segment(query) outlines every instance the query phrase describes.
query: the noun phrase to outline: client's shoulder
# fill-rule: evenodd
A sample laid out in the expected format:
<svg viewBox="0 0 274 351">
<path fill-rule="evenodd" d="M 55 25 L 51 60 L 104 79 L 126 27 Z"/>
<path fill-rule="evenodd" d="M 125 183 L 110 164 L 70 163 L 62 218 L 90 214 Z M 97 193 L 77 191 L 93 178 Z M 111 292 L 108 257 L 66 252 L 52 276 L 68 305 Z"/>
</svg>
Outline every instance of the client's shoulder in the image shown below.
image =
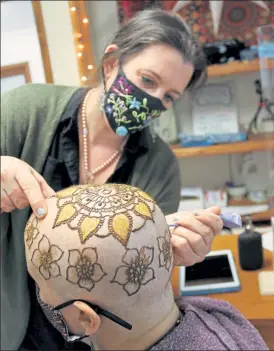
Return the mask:
<svg viewBox="0 0 274 351">
<path fill-rule="evenodd" d="M 203 342 L 206 340 L 210 340 L 208 346 L 212 348 L 211 343 L 225 346 L 225 349 L 246 350 L 266 350 L 268 349 L 257 330 L 253 326 L 240 312 L 229 303 L 225 301 L 204 297 L 179 297 L 176 301 L 177 304 L 184 316 L 184 324 L 187 334 L 190 332 Z"/>
<path fill-rule="evenodd" d="M 233 313 L 241 316 L 241 315 L 231 304 L 226 301 L 222 300 L 214 299 L 207 297 L 186 297 L 183 296 L 176 298 L 176 302 L 180 309 L 187 310 L 196 310 L 203 311 L 207 313 L 224 312 L 222 313 L 228 314 Z"/>
</svg>

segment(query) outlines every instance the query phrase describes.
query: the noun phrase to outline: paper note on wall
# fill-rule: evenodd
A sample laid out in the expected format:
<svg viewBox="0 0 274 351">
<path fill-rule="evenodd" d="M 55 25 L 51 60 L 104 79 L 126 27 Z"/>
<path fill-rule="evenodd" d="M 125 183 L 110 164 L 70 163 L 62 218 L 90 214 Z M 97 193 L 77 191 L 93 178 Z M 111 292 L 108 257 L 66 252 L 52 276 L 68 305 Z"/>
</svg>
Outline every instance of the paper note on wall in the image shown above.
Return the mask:
<svg viewBox="0 0 274 351">
<path fill-rule="evenodd" d="M 233 133 L 239 133 L 238 115 L 237 106 L 234 94 L 233 93 L 233 83 L 227 83 L 225 84 L 209 84 L 202 88 L 196 90 L 193 94 L 192 106 L 193 128 L 193 134 L 196 135 L 222 134 Z"/>
</svg>

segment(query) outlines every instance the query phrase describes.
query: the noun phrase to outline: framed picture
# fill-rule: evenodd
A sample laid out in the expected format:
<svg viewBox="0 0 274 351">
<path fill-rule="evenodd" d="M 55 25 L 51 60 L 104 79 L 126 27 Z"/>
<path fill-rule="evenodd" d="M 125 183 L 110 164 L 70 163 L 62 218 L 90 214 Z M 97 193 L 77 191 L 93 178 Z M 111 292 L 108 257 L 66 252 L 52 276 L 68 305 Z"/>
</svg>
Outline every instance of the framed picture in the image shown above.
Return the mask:
<svg viewBox="0 0 274 351">
<path fill-rule="evenodd" d="M 28 62 L 24 62 L 16 64 L 4 66 L 1 67 L 1 93 L 2 93 L 9 90 L 31 82 L 31 77 Z"/>
<path fill-rule="evenodd" d="M 239 132 L 238 109 L 237 98 L 235 92 L 235 85 L 233 81 L 229 81 L 221 83 L 209 83 L 195 90 L 191 93 L 192 109 L 192 120 L 193 134 L 197 136 L 203 135 L 220 134 L 233 134 Z"/>
</svg>

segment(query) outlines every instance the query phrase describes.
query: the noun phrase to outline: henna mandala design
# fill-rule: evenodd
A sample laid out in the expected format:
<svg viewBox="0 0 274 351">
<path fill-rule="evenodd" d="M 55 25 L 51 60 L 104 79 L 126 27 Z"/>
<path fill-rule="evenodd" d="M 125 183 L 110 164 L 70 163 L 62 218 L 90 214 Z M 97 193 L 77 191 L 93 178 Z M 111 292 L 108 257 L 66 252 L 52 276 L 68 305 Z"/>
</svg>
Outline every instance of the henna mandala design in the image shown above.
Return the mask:
<svg viewBox="0 0 274 351">
<path fill-rule="evenodd" d="M 59 247 L 55 245 L 51 245 L 47 237 L 44 234 L 42 238 L 39 242 L 38 247 L 33 253 L 31 260 L 34 266 L 38 269 L 40 273 L 46 281 L 52 277 L 56 277 L 61 275 L 60 268 L 56 261 L 60 260 L 64 253 Z"/>
<path fill-rule="evenodd" d="M 96 248 L 88 248 L 83 249 L 82 254 L 78 249 L 69 250 L 69 256 L 68 261 L 70 265 L 67 269 L 67 273 L 66 280 L 73 284 L 77 284 L 81 288 L 91 291 L 95 287 L 95 282 L 99 282 L 106 274 L 103 270 L 100 264 L 97 263 L 98 257 Z"/>
<path fill-rule="evenodd" d="M 34 218 L 29 220 L 27 223 L 25 230 L 25 240 L 28 247 L 30 249 L 32 245 L 34 240 L 35 240 L 39 233 L 39 231 L 37 227 L 38 225 L 38 220 L 35 216 Z"/>
<path fill-rule="evenodd" d="M 123 257 L 122 262 L 126 264 L 121 266 L 116 269 L 115 275 L 111 283 L 117 283 L 122 286 L 129 296 L 136 294 L 140 289 L 142 285 L 146 285 L 155 278 L 154 270 L 148 266 L 153 262 L 154 254 L 154 248 L 144 246 L 139 251 L 136 249 L 128 249 Z"/>
<path fill-rule="evenodd" d="M 155 203 L 147 194 L 136 188 L 130 186 L 117 184 L 107 184 L 99 186 L 83 186 L 72 187 L 57 193 L 57 205 L 59 209 L 53 228 L 65 224 L 72 230 L 78 230 L 79 237 L 82 245 L 92 236 L 104 237 L 112 235 L 126 247 L 131 232 L 138 230 L 145 224 L 147 220 L 153 220 L 153 213 L 155 209 Z M 104 225 L 104 230 L 100 230 Z"/>
<path fill-rule="evenodd" d="M 165 232 L 165 236 L 160 236 L 162 237 L 157 238 L 159 250 L 160 251 L 159 256 L 159 266 L 161 267 L 165 267 L 169 272 L 169 270 L 171 266 L 172 257 L 172 253 L 171 236 L 169 231 L 168 228 Z"/>
</svg>

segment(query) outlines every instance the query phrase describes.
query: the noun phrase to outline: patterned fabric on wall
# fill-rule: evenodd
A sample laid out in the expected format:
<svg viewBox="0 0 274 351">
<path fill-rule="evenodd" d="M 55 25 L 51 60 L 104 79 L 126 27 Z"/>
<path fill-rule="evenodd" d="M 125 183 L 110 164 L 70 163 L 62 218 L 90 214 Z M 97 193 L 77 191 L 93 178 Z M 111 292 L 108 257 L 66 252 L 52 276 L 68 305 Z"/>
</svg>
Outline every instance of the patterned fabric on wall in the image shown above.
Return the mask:
<svg viewBox="0 0 274 351">
<path fill-rule="evenodd" d="M 163 8 L 163 0 L 118 0 L 118 11 L 119 19 L 120 23 L 122 23 L 133 16 L 138 12 L 145 9 L 158 7 L 159 8 Z"/>
<path fill-rule="evenodd" d="M 274 1 L 272 0 L 264 1 L 270 10 L 271 11 L 267 11 L 247 0 L 225 0 L 222 13 L 218 37 L 215 38 L 213 31 L 213 26 L 211 12 L 209 6 L 209 2 L 205 0 L 193 0 L 191 4 L 186 5 L 179 13 L 187 22 L 191 27 L 193 31 L 199 38 L 202 43 L 209 42 L 213 42 L 217 40 L 232 39 L 236 38 L 244 42 L 249 46 L 257 43 L 257 36 L 256 31 L 257 27 L 268 24 L 274 23 Z M 170 10 L 173 8 L 177 1 L 169 0 L 164 0 L 164 8 Z"/>
</svg>

